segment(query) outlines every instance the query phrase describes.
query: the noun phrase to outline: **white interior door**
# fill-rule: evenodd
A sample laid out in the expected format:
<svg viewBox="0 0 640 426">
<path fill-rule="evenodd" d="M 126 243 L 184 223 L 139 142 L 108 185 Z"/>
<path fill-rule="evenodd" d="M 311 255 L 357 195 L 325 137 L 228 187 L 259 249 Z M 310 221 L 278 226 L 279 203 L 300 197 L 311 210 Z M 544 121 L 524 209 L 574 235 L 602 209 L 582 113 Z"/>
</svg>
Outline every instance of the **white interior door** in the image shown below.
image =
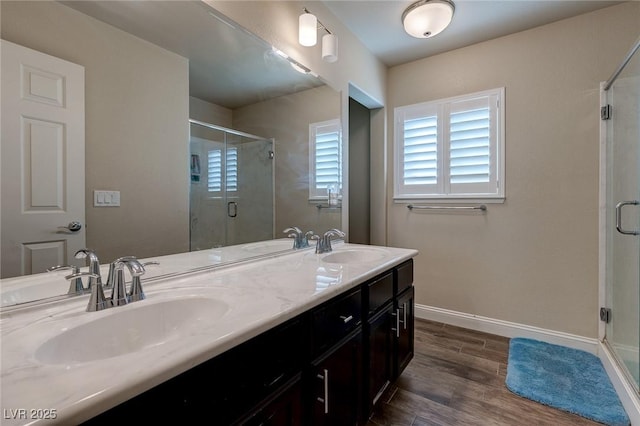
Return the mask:
<svg viewBox="0 0 640 426">
<path fill-rule="evenodd" d="M 84 67 L 2 40 L 1 45 L 1 138 L 1 263 L 0 274 L 2 278 L 42 272 L 49 266 L 73 263 L 73 253 L 85 246 L 84 145 Z"/>
</svg>

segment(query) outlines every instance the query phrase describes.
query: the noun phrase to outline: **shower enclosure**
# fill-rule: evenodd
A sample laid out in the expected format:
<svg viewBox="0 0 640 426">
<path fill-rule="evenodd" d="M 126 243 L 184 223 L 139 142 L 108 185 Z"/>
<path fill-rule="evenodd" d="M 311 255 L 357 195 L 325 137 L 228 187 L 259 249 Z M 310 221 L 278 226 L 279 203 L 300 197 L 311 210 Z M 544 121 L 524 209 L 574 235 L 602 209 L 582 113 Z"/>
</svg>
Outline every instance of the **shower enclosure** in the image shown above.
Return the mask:
<svg viewBox="0 0 640 426">
<path fill-rule="evenodd" d="M 273 140 L 194 120 L 190 120 L 190 251 L 271 239 L 274 237 L 274 193 Z"/>
<path fill-rule="evenodd" d="M 604 325 L 604 341 L 616 359 L 620 368 L 627 377 L 627 381 L 638 393 L 640 381 L 640 307 L 640 88 L 640 38 L 609 80 L 602 85 L 602 123 L 603 149 L 602 174 L 603 178 L 601 204 L 605 206 L 601 216 L 601 230 L 603 238 L 604 264 L 603 276 L 605 292 L 605 305 L 600 312 Z"/>
</svg>

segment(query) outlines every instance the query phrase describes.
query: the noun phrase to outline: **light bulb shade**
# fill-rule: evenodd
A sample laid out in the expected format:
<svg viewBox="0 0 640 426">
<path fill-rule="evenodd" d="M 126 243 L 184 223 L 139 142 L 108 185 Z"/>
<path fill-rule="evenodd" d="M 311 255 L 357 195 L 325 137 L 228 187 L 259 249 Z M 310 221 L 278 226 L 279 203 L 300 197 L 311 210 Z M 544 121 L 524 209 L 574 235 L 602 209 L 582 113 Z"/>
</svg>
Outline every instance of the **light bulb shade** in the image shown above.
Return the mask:
<svg viewBox="0 0 640 426">
<path fill-rule="evenodd" d="M 435 36 L 444 30 L 451 22 L 455 8 L 453 3 L 448 0 L 421 0 L 408 7 L 402 15 L 402 19 L 405 31 L 410 35 L 417 38 L 427 38 Z"/>
<path fill-rule="evenodd" d="M 310 13 L 304 13 L 299 16 L 299 43 L 303 46 L 312 46 L 316 45 L 317 41 L 317 20 L 316 16 Z"/>
<path fill-rule="evenodd" d="M 336 36 L 332 34 L 327 34 L 322 37 L 322 59 L 326 61 L 331 63 L 337 61 L 338 57 L 338 41 Z"/>
</svg>

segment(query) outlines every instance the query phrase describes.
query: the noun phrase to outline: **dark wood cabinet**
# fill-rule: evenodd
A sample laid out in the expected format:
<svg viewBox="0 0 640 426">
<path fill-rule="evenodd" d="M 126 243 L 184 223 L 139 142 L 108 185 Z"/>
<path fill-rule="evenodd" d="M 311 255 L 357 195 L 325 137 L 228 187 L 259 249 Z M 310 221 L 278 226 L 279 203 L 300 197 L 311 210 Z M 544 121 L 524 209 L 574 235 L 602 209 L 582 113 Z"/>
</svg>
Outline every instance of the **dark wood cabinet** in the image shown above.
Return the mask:
<svg viewBox="0 0 640 426">
<path fill-rule="evenodd" d="M 87 425 L 113 424 L 124 420 L 134 423 L 156 423 L 270 426 L 329 425 L 333 426 L 365 424 L 381 394 L 401 373 L 413 357 L 414 312 L 413 261 L 409 260 L 346 292 L 135 397 L 86 422 Z"/>
<path fill-rule="evenodd" d="M 365 407 L 368 413 L 372 411 L 373 407 L 381 395 L 390 383 L 392 379 L 393 369 L 392 363 L 393 357 L 393 330 L 394 316 L 392 303 L 390 302 L 379 313 L 368 321 L 368 348 L 364 358 L 368 360 L 368 385 L 367 404 Z"/>
<path fill-rule="evenodd" d="M 305 424 L 303 416 L 304 410 L 303 390 L 301 377 L 298 374 L 293 380 L 272 396 L 260 407 L 247 418 L 236 423 L 243 426 L 302 426 Z"/>
<path fill-rule="evenodd" d="M 356 425 L 361 415 L 359 410 L 361 398 L 362 378 L 362 334 L 360 328 L 349 335 L 344 342 L 339 344 L 320 358 L 313 362 L 309 374 L 309 379 L 311 392 L 309 400 L 311 406 L 309 424 L 328 426 L 351 426 Z"/>
<path fill-rule="evenodd" d="M 396 334 L 394 353 L 393 380 L 397 379 L 402 372 L 407 366 L 413 357 L 414 353 L 414 287 L 409 287 L 402 293 L 395 298 L 395 305 L 398 321 L 398 328 Z"/>
</svg>

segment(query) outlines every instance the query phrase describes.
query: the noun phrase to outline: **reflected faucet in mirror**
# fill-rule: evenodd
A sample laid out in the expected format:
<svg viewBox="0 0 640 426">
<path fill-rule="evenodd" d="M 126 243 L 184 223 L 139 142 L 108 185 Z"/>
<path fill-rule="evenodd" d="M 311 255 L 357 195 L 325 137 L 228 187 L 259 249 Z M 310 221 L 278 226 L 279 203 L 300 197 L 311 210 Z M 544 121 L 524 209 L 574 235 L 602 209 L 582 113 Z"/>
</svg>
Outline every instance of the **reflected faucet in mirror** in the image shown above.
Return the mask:
<svg viewBox="0 0 640 426">
<path fill-rule="evenodd" d="M 287 237 L 293 239 L 293 249 L 300 249 L 304 248 L 309 247 L 309 237 L 314 235 L 313 231 L 307 231 L 304 235 L 300 228 L 294 226 L 284 230 L 283 233 L 288 233 Z"/>
<path fill-rule="evenodd" d="M 47 272 L 59 271 L 68 269 L 72 271 L 72 274 L 69 276 L 75 277 L 71 281 L 67 294 L 71 295 L 82 294 L 85 292 L 85 288 L 82 282 L 82 278 L 81 277 L 86 275 L 80 274 L 78 266 L 68 265 L 57 265 L 47 269 Z"/>
</svg>

